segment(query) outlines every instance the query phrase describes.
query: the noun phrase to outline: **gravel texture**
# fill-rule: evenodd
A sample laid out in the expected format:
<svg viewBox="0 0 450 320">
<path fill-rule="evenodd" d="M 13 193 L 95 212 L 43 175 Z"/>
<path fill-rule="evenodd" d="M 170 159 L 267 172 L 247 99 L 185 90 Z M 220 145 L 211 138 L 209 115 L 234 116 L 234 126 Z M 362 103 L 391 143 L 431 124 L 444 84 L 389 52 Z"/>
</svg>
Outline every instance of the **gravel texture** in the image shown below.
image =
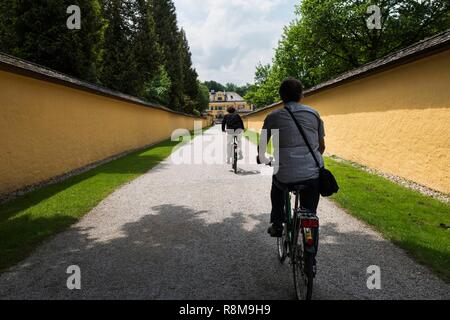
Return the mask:
<svg viewBox="0 0 450 320">
<path fill-rule="evenodd" d="M 0 299 L 6 299 L 209 299 L 291 299 L 295 297 L 289 264 L 281 265 L 277 262 L 275 241 L 266 234 L 270 209 L 269 195 L 271 180 L 270 175 L 260 175 L 261 170 L 268 170 L 255 164 L 256 148 L 244 138 L 245 160 L 239 164 L 241 172 L 237 175 L 231 173 L 231 166 L 223 164 L 211 165 L 175 164 L 172 158 L 165 161 L 151 171 L 113 193 L 73 227 L 55 237 L 42 246 L 30 257 L 0 276 Z M 319 210 L 321 221 L 321 242 L 318 258 L 318 271 L 314 293 L 314 299 L 450 299 L 450 286 L 437 278 L 426 268 L 415 263 L 401 250 L 384 239 L 370 228 L 347 214 L 330 201 L 322 198 Z M 203 149 L 197 148 L 193 154 L 199 156 L 221 146 L 223 137 L 217 126 L 206 132 L 203 138 L 206 145 Z M 367 267 L 377 264 L 381 269 L 382 290 L 369 290 L 366 285 Z M 81 267 L 81 290 L 68 290 L 66 286 L 67 277 L 66 270 L 71 264 Z M 175 152 L 175 156 L 188 155 L 192 145 L 198 146 L 201 138 L 197 138 L 193 143 L 184 146 Z"/>
</svg>

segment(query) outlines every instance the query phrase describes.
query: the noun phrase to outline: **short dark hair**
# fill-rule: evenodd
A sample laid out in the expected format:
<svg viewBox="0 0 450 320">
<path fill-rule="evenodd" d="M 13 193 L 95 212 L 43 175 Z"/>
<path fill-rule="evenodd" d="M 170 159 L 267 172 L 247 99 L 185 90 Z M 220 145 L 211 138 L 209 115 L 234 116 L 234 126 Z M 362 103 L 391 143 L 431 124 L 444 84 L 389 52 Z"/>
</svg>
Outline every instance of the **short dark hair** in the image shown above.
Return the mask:
<svg viewBox="0 0 450 320">
<path fill-rule="evenodd" d="M 286 79 L 282 82 L 282 83 L 280 87 L 279 92 L 281 98 L 284 103 L 293 102 L 298 102 L 303 96 L 303 87 L 301 81 L 291 77 Z"/>
<path fill-rule="evenodd" d="M 233 107 L 229 107 L 227 110 L 227 112 L 232 114 L 236 112 L 236 109 Z"/>
</svg>

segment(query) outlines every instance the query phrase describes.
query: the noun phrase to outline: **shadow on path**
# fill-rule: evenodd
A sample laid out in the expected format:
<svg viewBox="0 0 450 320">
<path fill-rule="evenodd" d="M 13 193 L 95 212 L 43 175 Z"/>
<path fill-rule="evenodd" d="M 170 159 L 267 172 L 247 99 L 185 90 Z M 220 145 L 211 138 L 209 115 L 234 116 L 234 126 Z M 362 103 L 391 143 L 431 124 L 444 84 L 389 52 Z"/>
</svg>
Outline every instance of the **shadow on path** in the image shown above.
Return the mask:
<svg viewBox="0 0 450 320">
<path fill-rule="evenodd" d="M 261 174 L 261 171 L 257 170 L 253 170 L 247 171 L 243 169 L 238 169 L 238 173 L 237 174 L 241 176 L 248 176 L 257 175 Z"/>
<path fill-rule="evenodd" d="M 137 299 L 241 299 L 280 298 L 289 299 L 292 295 L 289 276 L 277 262 L 275 252 L 260 235 L 264 233 L 265 223 L 261 223 L 260 217 L 243 215 L 239 211 L 219 222 L 207 222 L 209 213 L 205 211 L 195 211 L 186 207 L 167 204 L 155 207 L 146 215 L 137 221 L 124 224 L 114 235 L 104 234 L 102 239 L 91 237 L 96 228 L 83 228 L 77 227 L 60 235 L 43 247 L 33 256 L 11 273 L 0 279 L 0 298 L 84 299 L 88 298 Z M 77 292 L 69 291 L 65 286 L 67 278 L 66 270 L 69 265 L 79 265 L 82 272 L 82 290 Z M 22 277 L 31 271 L 35 276 Z"/>
<path fill-rule="evenodd" d="M 40 249 L 37 253 L 12 272 L 0 277 L 0 298 L 65 299 L 177 299 L 294 299 L 294 294 L 291 272 L 288 264 L 282 266 L 277 262 L 275 241 L 267 236 L 266 231 L 268 215 L 255 215 L 236 212 L 220 221 L 208 211 L 196 211 L 188 207 L 169 204 L 154 207 L 137 221 L 126 223 L 118 230 L 103 228 L 76 227 L 60 235 Z M 383 256 L 386 244 L 361 232 L 353 232 L 343 235 L 337 231 L 337 225 L 324 223 L 322 227 L 318 263 L 319 268 L 314 295 L 315 299 L 429 298 L 440 294 L 427 292 L 426 281 L 416 282 L 398 269 L 397 261 L 391 261 L 389 255 Z M 383 270 L 383 280 L 391 286 L 375 293 L 366 288 L 366 268 L 372 264 L 379 265 Z M 71 265 L 79 265 L 82 272 L 82 291 L 69 291 L 66 287 L 66 268 Z"/>
</svg>

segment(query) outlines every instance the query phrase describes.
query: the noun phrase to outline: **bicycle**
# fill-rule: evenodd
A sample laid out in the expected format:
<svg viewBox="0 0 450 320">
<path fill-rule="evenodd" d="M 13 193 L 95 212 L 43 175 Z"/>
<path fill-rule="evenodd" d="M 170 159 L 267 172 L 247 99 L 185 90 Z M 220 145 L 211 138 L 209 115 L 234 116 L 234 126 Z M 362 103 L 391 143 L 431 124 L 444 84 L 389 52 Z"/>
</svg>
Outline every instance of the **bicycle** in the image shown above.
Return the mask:
<svg viewBox="0 0 450 320">
<path fill-rule="evenodd" d="M 311 300 L 312 296 L 313 286 L 314 279 L 316 275 L 316 264 L 315 257 L 318 251 L 319 229 L 319 219 L 314 212 L 302 209 L 300 206 L 300 192 L 308 187 L 304 185 L 290 185 L 286 191 L 285 206 L 285 213 L 286 221 L 283 225 L 283 232 L 282 237 L 277 238 L 277 245 L 279 262 L 283 264 L 285 260 L 289 257 L 292 268 L 296 295 L 298 300 Z M 294 208 L 292 208 L 292 194 L 295 197 Z"/>
<path fill-rule="evenodd" d="M 285 263 L 286 258 L 289 258 L 293 273 L 294 286 L 296 294 L 297 300 L 311 300 L 312 296 L 314 279 L 316 275 L 316 255 L 318 250 L 319 240 L 319 219 L 315 213 L 301 208 L 300 203 L 300 192 L 307 189 L 309 186 L 298 184 L 285 185 L 285 204 L 284 209 L 285 223 L 283 223 L 283 229 L 282 236 L 277 239 L 277 244 L 278 258 L 281 264 Z M 273 166 L 273 159 L 271 158 L 267 166 Z M 292 209 L 292 194 L 295 197 L 294 206 Z M 257 163 L 262 164 L 257 156 Z"/>
<path fill-rule="evenodd" d="M 233 169 L 235 174 L 237 174 L 237 169 L 238 153 L 238 149 L 237 136 L 234 136 L 233 149 L 233 158 L 232 167 Z"/>
</svg>

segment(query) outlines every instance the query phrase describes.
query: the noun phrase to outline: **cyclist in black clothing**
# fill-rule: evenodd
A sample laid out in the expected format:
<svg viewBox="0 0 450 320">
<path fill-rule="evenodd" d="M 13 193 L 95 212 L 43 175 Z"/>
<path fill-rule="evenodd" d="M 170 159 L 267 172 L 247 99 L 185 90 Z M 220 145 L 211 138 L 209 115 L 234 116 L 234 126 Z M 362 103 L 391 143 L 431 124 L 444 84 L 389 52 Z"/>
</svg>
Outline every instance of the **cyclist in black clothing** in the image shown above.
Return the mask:
<svg viewBox="0 0 450 320">
<path fill-rule="evenodd" d="M 238 160 L 243 159 L 242 150 L 242 134 L 245 128 L 241 117 L 236 113 L 236 109 L 233 107 L 229 107 L 227 110 L 228 114 L 224 118 L 222 124 L 222 131 L 228 133 L 227 138 L 227 163 L 229 164 L 233 156 L 233 149 L 234 137 L 237 136 L 238 150 Z"/>
</svg>

